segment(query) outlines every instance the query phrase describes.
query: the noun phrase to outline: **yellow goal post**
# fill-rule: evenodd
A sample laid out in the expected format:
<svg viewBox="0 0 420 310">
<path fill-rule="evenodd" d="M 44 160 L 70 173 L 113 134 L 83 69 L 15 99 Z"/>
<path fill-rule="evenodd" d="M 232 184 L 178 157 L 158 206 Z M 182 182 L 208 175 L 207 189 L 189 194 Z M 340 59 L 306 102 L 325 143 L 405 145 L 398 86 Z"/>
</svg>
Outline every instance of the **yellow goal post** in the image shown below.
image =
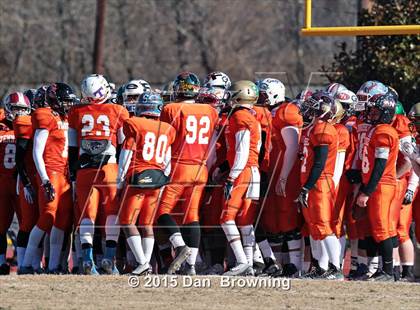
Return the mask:
<svg viewBox="0 0 420 310">
<path fill-rule="evenodd" d="M 305 28 L 301 29 L 301 34 L 304 36 L 360 36 L 383 35 L 411 35 L 420 34 L 420 25 L 398 25 L 376 26 L 355 26 L 325 27 L 312 27 L 312 0 L 306 0 L 305 9 Z"/>
</svg>

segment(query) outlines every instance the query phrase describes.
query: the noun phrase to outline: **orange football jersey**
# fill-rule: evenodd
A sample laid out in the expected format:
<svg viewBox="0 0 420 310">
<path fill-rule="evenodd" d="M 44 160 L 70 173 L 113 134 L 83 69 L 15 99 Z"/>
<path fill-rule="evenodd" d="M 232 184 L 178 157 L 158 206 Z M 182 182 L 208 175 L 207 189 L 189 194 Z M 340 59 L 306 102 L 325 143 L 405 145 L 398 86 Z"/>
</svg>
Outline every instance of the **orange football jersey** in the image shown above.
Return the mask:
<svg viewBox="0 0 420 310">
<path fill-rule="evenodd" d="M 49 131 L 45 149 L 43 155 L 45 166 L 47 171 L 53 171 L 62 173 L 66 173 L 68 158 L 68 122 L 66 117 L 62 117 L 49 108 L 38 108 L 32 115 L 32 124 L 34 132 L 38 129 L 45 129 Z"/>
<path fill-rule="evenodd" d="M 261 144 L 261 131 L 259 123 L 255 117 L 255 111 L 242 108 L 235 111 L 231 114 L 228 120 L 228 124 L 225 130 L 225 135 L 227 147 L 227 159 L 231 168 L 233 166 L 236 154 L 236 134 L 241 131 L 246 130 L 250 130 L 250 146 L 249 155 L 247 163 L 245 167 L 258 167 L 258 162 L 259 152 Z"/>
<path fill-rule="evenodd" d="M 16 150 L 15 139 L 15 135 L 13 130 L 2 130 L 0 133 L 0 174 L 5 175 L 12 176 L 15 171 L 15 156 Z"/>
<path fill-rule="evenodd" d="M 380 180 L 380 183 L 388 184 L 392 185 L 396 183 L 396 164 L 399 148 L 398 132 L 390 125 L 386 124 L 380 124 L 370 129 L 366 136 L 367 142 L 364 146 L 362 164 L 362 179 L 364 184 L 367 184 L 370 179 L 374 165 L 375 159 L 375 153 L 378 148 L 384 148 L 389 150 L 389 154 L 384 172 Z"/>
<path fill-rule="evenodd" d="M 122 106 L 114 104 L 87 104 L 85 105 L 77 105 L 72 108 L 69 113 L 69 128 L 75 129 L 77 132 L 79 147 L 82 140 L 109 140 L 115 148 L 118 143 L 117 138 L 118 130 L 122 127 L 125 120 L 129 118 L 129 112 Z"/>
<path fill-rule="evenodd" d="M 135 172 L 140 172 L 146 169 L 157 169 L 164 170 L 165 158 L 169 148 L 175 139 L 176 133 L 175 129 L 167 123 L 157 120 L 150 119 L 143 117 L 132 117 L 124 122 L 123 127 L 125 138 L 123 148 L 129 150 L 133 150 L 134 152 L 129 169 L 128 175 L 131 175 Z"/>
<path fill-rule="evenodd" d="M 16 117 L 13 122 L 13 127 L 16 139 L 25 139 L 30 140 L 28 147 L 25 154 L 25 161 L 26 167 L 28 174 L 34 175 L 36 172 L 36 170 L 32 155 L 33 145 L 33 132 L 31 116 L 29 115 L 22 115 Z"/>
<path fill-rule="evenodd" d="M 356 150 L 357 133 L 356 126 L 356 122 L 357 118 L 355 116 L 351 116 L 348 120 L 344 122 L 344 124 L 347 129 L 349 133 L 349 145 L 347 149 L 345 161 L 344 166 L 344 171 L 351 169 L 353 161 L 355 156 Z"/>
<path fill-rule="evenodd" d="M 163 121 L 172 125 L 176 131 L 176 137 L 172 147 L 172 161 L 184 164 L 201 164 L 207 160 L 211 140 L 216 126 L 218 122 L 218 112 L 212 106 L 205 104 L 186 103 L 180 102 L 175 102 L 164 105 L 160 118 Z"/>
<path fill-rule="evenodd" d="M 337 151 L 340 152 L 346 152 L 348 148 L 350 145 L 350 134 L 346 126 L 342 124 L 335 124 L 334 126 L 337 132 L 338 138 L 338 147 Z"/>
<path fill-rule="evenodd" d="M 260 159 L 260 167 L 262 171 L 268 171 L 269 169 L 270 156 L 271 142 L 272 120 L 271 112 L 265 107 L 259 106 L 254 106 L 253 109 L 256 113 L 256 120 L 260 123 L 261 131 L 261 135 L 265 135 L 264 147 L 265 151 L 264 156 L 265 157 Z"/>
<path fill-rule="evenodd" d="M 303 125 L 303 120 L 298 108 L 295 104 L 291 103 L 284 103 L 277 108 L 273 117 L 272 124 L 271 152 L 270 171 L 273 171 L 275 168 L 280 171 L 283 162 L 284 154 L 286 147 L 285 143 L 281 134 L 282 129 L 289 126 L 298 128 L 300 135 Z"/>
<path fill-rule="evenodd" d="M 315 146 L 328 145 L 328 157 L 321 175 L 320 179 L 327 177 L 332 177 L 334 173 L 338 144 L 337 132 L 333 125 L 323 121 L 319 121 L 303 131 L 302 138 L 303 152 L 303 159 L 301 167 L 301 184 L 305 184 L 311 171 L 314 161 L 314 150 Z"/>
<path fill-rule="evenodd" d="M 401 139 L 412 135 L 412 134 L 410 130 L 410 121 L 406 116 L 398 114 L 399 115 L 395 115 L 395 118 L 391 125 L 395 128 L 398 134 L 400 140 Z"/>
</svg>

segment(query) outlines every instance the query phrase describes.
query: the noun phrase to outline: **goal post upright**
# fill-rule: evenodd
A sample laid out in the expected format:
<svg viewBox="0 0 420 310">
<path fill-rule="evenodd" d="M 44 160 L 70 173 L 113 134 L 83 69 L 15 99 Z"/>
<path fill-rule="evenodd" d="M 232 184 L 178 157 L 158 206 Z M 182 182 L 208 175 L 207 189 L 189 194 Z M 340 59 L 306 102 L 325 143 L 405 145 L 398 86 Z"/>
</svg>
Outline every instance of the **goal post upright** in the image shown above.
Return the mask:
<svg viewBox="0 0 420 310">
<path fill-rule="evenodd" d="M 319 27 L 312 27 L 312 0 L 306 0 L 305 7 L 305 28 L 301 29 L 301 35 L 306 36 L 360 36 L 383 35 L 420 35 L 420 25 L 397 25 L 375 26 L 361 26 Z"/>
</svg>

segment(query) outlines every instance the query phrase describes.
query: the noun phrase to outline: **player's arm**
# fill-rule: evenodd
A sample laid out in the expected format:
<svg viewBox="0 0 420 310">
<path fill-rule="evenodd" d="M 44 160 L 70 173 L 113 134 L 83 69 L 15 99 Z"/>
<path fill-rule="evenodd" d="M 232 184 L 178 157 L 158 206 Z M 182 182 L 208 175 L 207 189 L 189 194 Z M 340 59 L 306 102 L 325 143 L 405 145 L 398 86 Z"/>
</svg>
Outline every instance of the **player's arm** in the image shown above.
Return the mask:
<svg viewBox="0 0 420 310">
<path fill-rule="evenodd" d="M 308 207 L 308 193 L 315 185 L 324 170 L 325 166 L 328 156 L 329 147 L 325 144 L 321 144 L 314 147 L 314 160 L 313 165 L 310 171 L 309 176 L 306 182 L 303 186 L 300 192 L 298 197 L 295 201 L 300 203 L 300 205 L 306 208 Z"/>
<path fill-rule="evenodd" d="M 362 207 L 366 206 L 370 195 L 376 190 L 378 184 L 385 170 L 388 159 L 389 158 L 390 148 L 381 146 L 375 148 L 375 158 L 374 165 L 369 181 L 361 186 L 360 193 L 357 199 L 356 204 Z"/>
<path fill-rule="evenodd" d="M 36 129 L 34 135 L 33 157 L 37 172 L 41 180 L 43 189 L 46 197 L 47 201 L 53 201 L 55 197 L 55 191 L 53 185 L 51 184 L 46 170 L 45 163 L 43 156 L 49 134 L 49 131 L 46 129 Z"/>
<path fill-rule="evenodd" d="M 250 130 L 246 129 L 242 129 L 235 134 L 235 156 L 234 161 L 229 174 L 228 180 L 233 181 L 238 177 L 245 167 L 248 161 L 250 148 L 250 139 L 251 135 Z"/>
<path fill-rule="evenodd" d="M 69 166 L 70 178 L 73 183 L 76 179 L 76 175 L 78 163 L 78 150 L 77 135 L 77 131 L 73 128 L 69 128 L 68 131 L 68 138 L 69 148 L 68 152 L 69 156 Z"/>
<path fill-rule="evenodd" d="M 401 165 L 397 165 L 397 169 L 396 174 L 397 178 L 400 178 L 411 170 L 412 167 L 410 159 L 408 156 L 402 153 L 404 156 L 403 162 Z M 402 150 L 402 146 L 407 143 L 411 143 L 412 137 L 410 136 L 406 136 L 404 137 L 399 139 L 399 148 L 401 152 Z"/>
<path fill-rule="evenodd" d="M 339 183 L 343 172 L 345 160 L 346 151 L 344 150 L 339 150 L 337 153 L 336 161 L 335 166 L 333 178 L 333 181 L 336 187 L 337 187 Z"/>
<path fill-rule="evenodd" d="M 133 153 L 133 150 L 122 148 L 120 153 L 118 165 L 117 186 L 118 190 L 122 188 L 125 180 L 128 169 L 130 165 Z"/>
<path fill-rule="evenodd" d="M 298 154 L 299 144 L 299 131 L 298 127 L 294 126 L 287 126 L 281 129 L 281 135 L 285 144 L 286 148 L 283 160 L 281 167 L 282 167 L 276 187 L 276 193 L 285 197 L 287 192 L 285 191 L 288 177 L 295 163 Z"/>
<path fill-rule="evenodd" d="M 404 197 L 403 204 L 406 205 L 411 204 L 413 201 L 415 194 L 416 191 L 419 184 L 419 178 L 418 176 L 414 170 L 411 170 L 411 172 L 410 177 L 408 181 L 408 186 Z"/>
<path fill-rule="evenodd" d="M 166 152 L 163 164 L 164 164 L 164 172 L 165 176 L 169 176 L 171 172 L 171 148 L 169 145 L 167 152 Z"/>
<path fill-rule="evenodd" d="M 30 143 L 30 139 L 21 138 L 17 138 L 16 143 L 16 152 L 15 156 L 16 168 L 18 172 L 19 178 L 23 185 L 24 186 L 30 185 L 30 180 L 27 173 L 25 162 L 25 156 Z"/>
</svg>

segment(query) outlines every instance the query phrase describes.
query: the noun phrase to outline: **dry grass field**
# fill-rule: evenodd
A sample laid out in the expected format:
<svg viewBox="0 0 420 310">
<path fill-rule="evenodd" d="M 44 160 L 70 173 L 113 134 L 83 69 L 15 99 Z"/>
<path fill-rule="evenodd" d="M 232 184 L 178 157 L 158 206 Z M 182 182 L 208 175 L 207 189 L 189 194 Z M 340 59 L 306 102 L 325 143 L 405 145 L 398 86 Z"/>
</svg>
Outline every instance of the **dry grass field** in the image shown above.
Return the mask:
<svg viewBox="0 0 420 310">
<path fill-rule="evenodd" d="M 131 288 L 128 284 L 129 276 L 53 276 L 49 275 L 27 276 L 21 276 L 11 275 L 0 278 L 0 309 L 93 309 L 97 308 L 108 309 L 184 309 L 233 309 L 281 309 L 285 308 L 316 309 L 420 309 L 420 284 L 396 283 L 342 282 L 299 280 L 291 280 L 288 291 L 286 283 L 271 283 L 273 287 L 268 287 L 270 283 L 265 283 L 266 287 L 259 288 L 241 287 L 246 279 L 250 280 L 258 278 L 247 278 L 235 283 L 233 287 L 224 287 L 232 282 L 221 283 L 222 277 L 196 277 L 184 280 L 180 277 L 173 280 L 161 278 L 146 280 L 141 277 L 138 288 Z M 184 287 L 193 284 L 202 284 L 206 287 L 198 288 Z M 147 284 L 161 287 L 144 288 Z"/>
</svg>

